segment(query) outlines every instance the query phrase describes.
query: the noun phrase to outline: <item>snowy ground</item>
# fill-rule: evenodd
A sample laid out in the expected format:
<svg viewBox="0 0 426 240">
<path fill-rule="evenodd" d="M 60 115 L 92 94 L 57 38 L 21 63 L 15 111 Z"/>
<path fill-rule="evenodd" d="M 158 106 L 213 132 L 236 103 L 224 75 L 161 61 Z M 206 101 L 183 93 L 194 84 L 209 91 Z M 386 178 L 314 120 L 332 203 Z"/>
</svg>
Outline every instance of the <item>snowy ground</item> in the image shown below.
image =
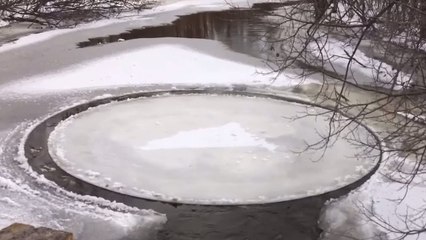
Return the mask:
<svg viewBox="0 0 426 240">
<path fill-rule="evenodd" d="M 110 44 L 100 47 L 81 49 L 75 47 L 76 43 L 101 35 L 119 33 L 129 28 L 166 23 L 174 20 L 179 15 L 205 10 L 218 10 L 231 7 L 221 0 L 193 1 L 168 1 L 159 6 L 140 15 L 116 20 L 107 20 L 81 26 L 75 29 L 57 30 L 29 36 L 12 43 L 0 47 L 0 140 L 0 228 L 17 221 L 73 231 L 80 239 L 110 239 L 150 237 L 166 221 L 166 217 L 150 211 L 131 209 L 99 199 L 77 196 L 63 191 L 30 170 L 16 147 L 20 145 L 25 133 L 34 123 L 63 108 L 105 94 L 120 94 L 144 88 L 151 84 L 231 84 L 235 83 L 256 84 L 261 86 L 270 84 L 271 76 L 257 74 L 268 69 L 260 60 L 229 51 L 221 44 L 213 41 L 176 39 L 136 40 Z M 394 209 L 399 213 L 404 213 L 407 207 L 416 208 L 423 204 L 426 191 L 424 179 L 418 179 L 404 202 L 399 205 L 391 199 L 405 193 L 399 184 L 385 181 L 382 175 L 376 174 L 367 184 L 352 194 L 329 205 L 325 212 L 322 225 L 329 231 L 336 231 L 357 237 L 364 237 L 376 233 L 376 227 L 371 222 L 363 222 L 364 217 L 356 206 L 360 203 L 368 207 L 373 205 L 375 210 L 400 226 L 404 227 L 396 216 Z M 295 84 L 294 79 L 284 76 L 274 83 L 279 86 L 291 86 Z M 99 207 L 99 202 L 113 209 L 107 210 Z M 243 0 L 235 4 L 244 5 L 253 2 Z M 332 236 L 328 239 L 345 239 L 342 237 Z M 389 171 L 385 165 L 380 171 Z M 119 88 L 134 86 L 135 89 Z M 175 60 L 173 56 L 178 56 L 180 60 Z M 424 235 L 418 239 L 426 239 Z"/>
<path fill-rule="evenodd" d="M 131 86 L 143 84 L 164 84 L 168 83 L 183 84 L 195 84 L 199 83 L 228 85 L 233 84 L 246 84 L 269 85 L 273 82 L 278 86 L 287 86 L 296 85 L 300 82 L 295 78 L 289 78 L 282 74 L 277 80 L 275 74 L 265 74 L 270 71 L 262 61 L 242 54 L 227 52 L 223 44 L 211 40 L 171 39 L 133 41 L 126 45 L 144 45 L 137 49 L 86 62 L 66 68 L 61 71 L 39 76 L 29 77 L 4 85 L 0 92 L 7 95 L 24 92 L 28 94 L 79 89 L 94 89 L 98 88 Z M 218 52 L 225 53 L 223 57 L 215 56 Z M 215 65 L 215 71 L 211 71 L 211 65 Z M 176 64 L 177 59 L 184 64 Z M 173 52 L 173 58 L 167 57 Z"/>
<path fill-rule="evenodd" d="M 366 54 L 361 51 L 357 51 L 353 57 L 353 59 L 349 65 L 350 69 L 348 73 L 347 80 L 356 84 L 371 84 L 373 79 L 375 85 L 379 87 L 391 88 L 397 90 L 409 85 L 412 79 L 412 75 L 403 72 L 399 72 L 390 65 L 375 59 L 367 57 Z M 308 46 L 312 49 L 312 52 L 316 59 L 326 62 L 323 67 L 330 71 L 334 71 L 341 76 L 345 76 L 351 54 L 353 53 L 354 49 L 353 44 L 330 38 L 321 42 L 319 39 L 317 43 L 312 43 Z M 321 45 L 321 51 L 317 49 Z"/>
<path fill-rule="evenodd" d="M 388 179 L 384 176 L 393 172 L 397 164 L 399 164 L 390 159 L 381 166 L 379 173 L 375 174 L 372 178 L 357 190 L 344 197 L 335 201 L 331 201 L 326 209 L 325 213 L 322 217 L 320 225 L 328 232 L 323 239 L 400 239 L 401 235 L 399 230 L 408 231 L 418 228 L 426 224 L 423 211 L 426 199 L 426 180 L 421 177 L 415 178 L 408 188 L 404 185 Z M 411 240 L 426 239 L 426 234 L 412 234 L 403 239 Z M 406 172 L 412 170 L 414 166 L 407 163 L 405 167 Z M 371 219 L 381 225 L 372 224 Z M 382 233 L 387 232 L 387 237 Z"/>
</svg>

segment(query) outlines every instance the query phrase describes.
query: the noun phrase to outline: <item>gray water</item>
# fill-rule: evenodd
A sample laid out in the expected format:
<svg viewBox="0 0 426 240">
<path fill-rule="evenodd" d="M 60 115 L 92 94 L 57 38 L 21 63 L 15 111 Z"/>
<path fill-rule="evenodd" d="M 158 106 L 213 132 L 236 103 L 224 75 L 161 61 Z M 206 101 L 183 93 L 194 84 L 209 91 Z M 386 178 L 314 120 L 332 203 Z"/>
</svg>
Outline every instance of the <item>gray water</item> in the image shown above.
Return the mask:
<svg viewBox="0 0 426 240">
<path fill-rule="evenodd" d="M 241 9 L 235 10 L 203 12 L 184 16 L 181 16 L 170 24 L 132 29 L 122 33 L 118 34 L 91 38 L 86 41 L 80 42 L 76 45 L 81 48 L 96 46 L 122 41 L 144 38 L 160 38 L 169 37 L 188 38 L 209 39 L 219 41 L 228 46 L 231 50 L 264 59 L 273 52 L 270 42 L 271 37 L 277 29 L 277 25 L 266 18 L 280 6 L 285 5 L 284 3 L 274 3 L 264 4 L 255 4 L 251 9 Z"/>
</svg>

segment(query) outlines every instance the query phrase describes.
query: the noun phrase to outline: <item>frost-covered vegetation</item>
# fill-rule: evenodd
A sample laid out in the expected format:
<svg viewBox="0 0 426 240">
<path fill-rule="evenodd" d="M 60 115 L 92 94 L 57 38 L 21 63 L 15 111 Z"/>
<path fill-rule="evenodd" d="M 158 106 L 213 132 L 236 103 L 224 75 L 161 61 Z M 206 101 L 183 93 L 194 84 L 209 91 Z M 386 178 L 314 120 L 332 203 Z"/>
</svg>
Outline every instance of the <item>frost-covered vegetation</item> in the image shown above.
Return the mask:
<svg viewBox="0 0 426 240">
<path fill-rule="evenodd" d="M 312 2 L 303 2 L 281 9 L 275 16 L 283 30 L 274 40 L 272 51 L 277 53 L 274 60 L 277 64 L 276 71 L 284 71 L 290 67 L 303 67 L 304 71 L 300 77 L 307 77 L 321 72 L 323 79 L 323 84 L 316 94 L 316 101 L 331 106 L 335 112 L 342 111 L 357 119 L 376 127 L 386 146 L 386 168 L 383 172 L 386 180 L 377 180 L 396 183 L 406 194 L 394 194 L 395 202 L 404 202 L 407 196 L 411 196 L 411 203 L 416 202 L 409 192 L 418 187 L 426 172 L 426 128 L 422 120 L 426 114 L 426 51 L 426 1 L 412 0 L 316 0 Z M 348 197 L 360 201 L 370 221 L 376 222 L 382 229 L 397 239 L 422 236 L 426 229 L 424 221 L 418 221 L 426 212 L 426 208 L 419 205 L 413 206 L 402 204 L 404 209 L 395 211 L 392 217 L 385 211 L 376 211 L 377 202 L 366 203 L 365 199 Z M 331 145 L 330 137 L 338 135 L 346 128 L 348 121 L 342 121 L 336 114 L 329 119 L 330 133 L 312 147 L 327 148 Z M 341 239 L 357 239 L 364 236 L 354 234 Z M 377 234 L 373 239 L 380 239 Z"/>
<path fill-rule="evenodd" d="M 35 23 L 52 26 L 59 26 L 76 24 L 82 22 L 94 20 L 107 17 L 114 16 L 124 11 L 139 10 L 146 8 L 149 2 L 145 0 L 29 0 L 6 0 L 4 1 L 0 1 L 0 19 L 7 21 L 22 21 Z"/>
</svg>

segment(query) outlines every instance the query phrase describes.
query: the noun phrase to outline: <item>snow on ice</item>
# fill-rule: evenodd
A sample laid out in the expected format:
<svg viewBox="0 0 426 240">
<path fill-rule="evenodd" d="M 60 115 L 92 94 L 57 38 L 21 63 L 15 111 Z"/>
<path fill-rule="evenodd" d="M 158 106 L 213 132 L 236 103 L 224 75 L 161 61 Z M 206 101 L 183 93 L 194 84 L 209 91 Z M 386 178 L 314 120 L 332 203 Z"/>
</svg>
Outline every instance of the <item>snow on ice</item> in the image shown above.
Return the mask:
<svg viewBox="0 0 426 240">
<path fill-rule="evenodd" d="M 158 97 L 114 103 L 90 109 L 61 123 L 52 134 L 49 140 L 50 151 L 56 162 L 69 173 L 101 187 L 112 186 L 111 182 L 122 183 L 112 189 L 119 192 L 146 198 L 189 203 L 212 204 L 246 204 L 282 201 L 321 193 L 335 189 L 355 181 L 376 165 L 369 157 L 357 158 L 363 150 L 347 141 L 340 140 L 320 159 L 321 151 L 312 150 L 304 151 L 308 144 L 320 140 L 317 132 L 325 132 L 326 118 L 313 117 L 292 121 L 296 113 L 305 111 L 305 106 L 267 99 L 232 96 L 208 95 L 168 96 Z M 359 130 L 360 136 L 367 138 L 367 131 Z M 123 170 L 117 172 L 117 167 Z"/>
</svg>

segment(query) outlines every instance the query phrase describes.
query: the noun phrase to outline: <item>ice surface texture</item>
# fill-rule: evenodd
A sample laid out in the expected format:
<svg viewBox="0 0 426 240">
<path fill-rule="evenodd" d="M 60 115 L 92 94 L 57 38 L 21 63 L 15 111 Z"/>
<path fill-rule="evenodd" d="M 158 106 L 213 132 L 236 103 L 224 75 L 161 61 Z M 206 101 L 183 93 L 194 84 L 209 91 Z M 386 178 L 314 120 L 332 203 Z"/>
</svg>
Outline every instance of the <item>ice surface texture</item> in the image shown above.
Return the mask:
<svg viewBox="0 0 426 240">
<path fill-rule="evenodd" d="M 173 95 L 116 102 L 93 108 L 72 117 L 59 124 L 49 139 L 50 153 L 57 164 L 69 173 L 92 184 L 118 192 L 138 197 L 167 201 L 202 204 L 250 204 L 283 201 L 319 194 L 339 188 L 357 180 L 375 166 L 375 162 L 368 158 L 361 159 L 362 149 L 352 144 L 346 139 L 340 139 L 321 157 L 323 151 L 311 149 L 306 151 L 306 143 L 314 143 L 320 139 L 318 133 L 325 133 L 327 129 L 327 115 L 307 117 L 295 120 L 292 118 L 306 114 L 306 106 L 272 99 L 222 95 L 194 95 L 176 96 Z M 369 132 L 360 130 L 356 134 L 366 138 Z M 320 109 L 310 109 L 310 111 L 324 111 Z"/>
</svg>

